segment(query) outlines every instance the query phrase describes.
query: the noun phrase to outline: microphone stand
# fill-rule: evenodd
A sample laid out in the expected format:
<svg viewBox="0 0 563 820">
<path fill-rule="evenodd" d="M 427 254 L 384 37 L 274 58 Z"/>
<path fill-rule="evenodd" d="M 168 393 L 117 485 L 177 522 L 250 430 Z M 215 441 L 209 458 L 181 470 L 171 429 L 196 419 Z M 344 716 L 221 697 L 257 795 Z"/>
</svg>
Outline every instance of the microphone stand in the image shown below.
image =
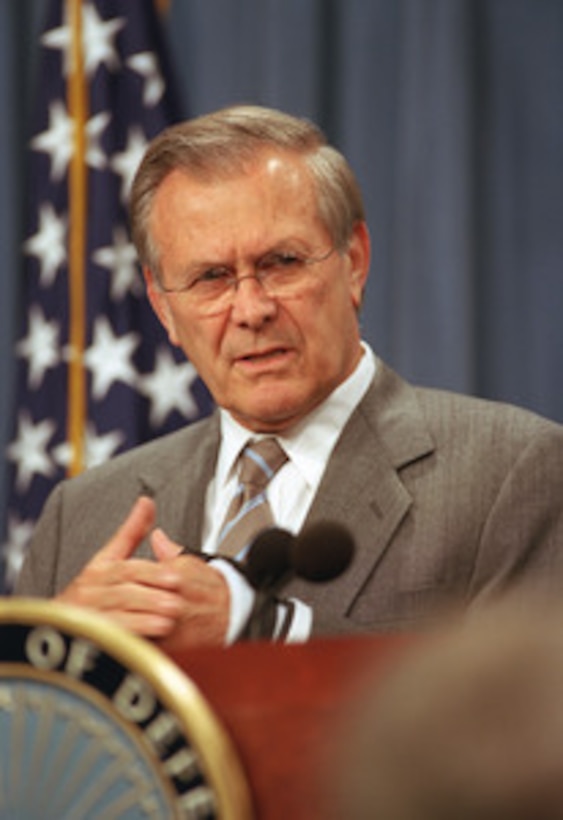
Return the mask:
<svg viewBox="0 0 563 820">
<path fill-rule="evenodd" d="M 245 625 L 238 639 L 252 641 L 257 640 L 272 639 L 275 631 L 279 601 L 277 595 L 280 590 L 293 576 L 294 572 L 287 572 L 280 578 L 271 578 L 256 589 L 254 603 Z M 288 630 L 282 627 L 282 634 Z M 289 605 L 284 601 L 284 605 Z"/>
</svg>

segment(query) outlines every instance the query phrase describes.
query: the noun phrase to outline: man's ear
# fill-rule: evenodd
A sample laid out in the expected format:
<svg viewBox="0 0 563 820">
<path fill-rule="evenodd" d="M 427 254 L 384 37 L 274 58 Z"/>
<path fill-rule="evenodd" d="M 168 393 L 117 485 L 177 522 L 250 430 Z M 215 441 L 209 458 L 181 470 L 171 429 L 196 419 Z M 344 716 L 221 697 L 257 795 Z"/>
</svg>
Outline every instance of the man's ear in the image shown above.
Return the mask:
<svg viewBox="0 0 563 820">
<path fill-rule="evenodd" d="M 365 222 L 360 222 L 355 225 L 348 247 L 348 254 L 350 262 L 350 284 L 352 300 L 357 310 L 360 308 L 365 287 L 369 271 L 371 254 L 371 246 L 369 232 L 368 228 Z"/>
<path fill-rule="evenodd" d="M 174 319 L 168 303 L 166 295 L 159 287 L 154 273 L 148 267 L 144 267 L 143 272 L 148 298 L 153 309 L 168 335 L 171 344 L 179 346 L 179 341 L 176 332 Z"/>
</svg>

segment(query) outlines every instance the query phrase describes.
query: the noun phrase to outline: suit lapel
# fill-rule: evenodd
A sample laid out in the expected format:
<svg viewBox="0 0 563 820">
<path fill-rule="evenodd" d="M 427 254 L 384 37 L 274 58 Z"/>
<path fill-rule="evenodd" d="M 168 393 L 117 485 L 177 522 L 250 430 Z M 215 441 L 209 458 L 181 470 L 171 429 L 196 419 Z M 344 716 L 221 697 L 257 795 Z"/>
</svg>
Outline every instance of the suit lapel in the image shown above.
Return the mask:
<svg viewBox="0 0 563 820">
<path fill-rule="evenodd" d="M 192 549 L 200 550 L 205 507 L 205 498 L 207 487 L 213 476 L 219 445 L 219 426 L 218 415 L 214 414 L 211 418 L 199 424 L 189 426 L 184 432 L 185 436 L 183 442 L 174 441 L 173 446 L 164 458 L 161 453 L 158 459 L 144 466 L 138 477 L 142 490 L 155 499 L 157 507 L 157 522 L 174 541 Z"/>
<path fill-rule="evenodd" d="M 320 520 L 337 520 L 348 527 L 354 535 L 356 547 L 353 563 L 347 572 L 329 584 L 312 585 L 298 580 L 288 586 L 286 591 L 322 609 L 323 599 L 330 598 L 332 608 L 335 600 L 339 601 L 342 613 L 348 609 L 390 545 L 394 534 L 411 506 L 413 499 L 400 478 L 400 468 L 431 453 L 434 448 L 412 388 L 379 361 L 374 382 L 344 429 L 331 458 L 305 524 Z"/>
</svg>

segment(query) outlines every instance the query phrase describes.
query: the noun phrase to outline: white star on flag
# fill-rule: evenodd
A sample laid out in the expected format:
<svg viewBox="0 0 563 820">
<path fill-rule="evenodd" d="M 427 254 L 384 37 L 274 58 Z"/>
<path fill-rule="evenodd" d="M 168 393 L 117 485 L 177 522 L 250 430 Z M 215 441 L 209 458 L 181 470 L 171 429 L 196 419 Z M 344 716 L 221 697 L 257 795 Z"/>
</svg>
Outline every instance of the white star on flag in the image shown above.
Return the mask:
<svg viewBox="0 0 563 820">
<path fill-rule="evenodd" d="M 149 398 L 151 403 L 150 420 L 153 425 L 157 426 L 161 425 L 173 410 L 177 410 L 188 418 L 195 418 L 198 412 L 198 408 L 191 393 L 191 388 L 198 375 L 193 365 L 189 362 L 176 363 L 173 358 L 169 349 L 161 346 L 157 352 L 155 366 L 153 372 L 140 377 L 138 387 L 139 391 Z"/>
<path fill-rule="evenodd" d="M 42 288 L 51 286 L 61 265 L 66 259 L 66 247 L 65 243 L 67 226 L 66 217 L 58 216 L 50 202 L 43 202 L 39 209 L 39 224 L 38 231 L 23 244 L 24 253 L 37 257 L 40 263 L 40 281 Z"/>
<path fill-rule="evenodd" d="M 83 11 L 84 27 L 83 39 L 85 46 L 85 71 L 88 76 L 92 76 L 97 67 L 102 64 L 110 70 L 114 71 L 119 68 L 120 62 L 114 41 L 118 33 L 125 25 L 125 18 L 121 17 L 103 21 L 99 16 L 96 10 L 91 4 L 86 4 Z"/>
<path fill-rule="evenodd" d="M 68 115 L 64 106 L 61 101 L 56 101 L 49 106 L 49 127 L 34 138 L 31 142 L 32 149 L 48 153 L 51 159 L 51 177 L 54 182 L 60 181 L 66 173 L 74 148 L 73 140 L 74 122 Z M 112 117 L 108 112 L 102 112 L 89 119 L 86 125 L 87 148 L 86 155 L 86 161 L 91 168 L 103 169 L 108 161 L 98 142 L 103 132 Z"/>
<path fill-rule="evenodd" d="M 34 529 L 34 522 L 27 520 L 21 520 L 19 516 L 12 514 L 9 517 L 5 543 L 3 545 L 4 551 L 7 555 L 7 560 L 5 568 L 5 574 L 10 586 L 18 576 L 25 556 L 26 549 Z"/>
<path fill-rule="evenodd" d="M 114 382 L 120 381 L 131 386 L 135 384 L 137 377 L 137 371 L 132 363 L 131 358 L 139 343 L 141 336 L 137 333 L 129 333 L 119 336 L 114 333 L 109 322 L 106 317 L 102 316 L 96 320 L 94 328 L 94 337 L 92 345 L 87 349 L 84 355 L 84 363 L 91 370 L 93 379 L 92 392 L 94 399 L 99 400 L 104 399 Z"/>
<path fill-rule="evenodd" d="M 59 181 L 63 178 L 69 163 L 73 148 L 72 143 L 73 123 L 61 101 L 56 100 L 49 107 L 49 128 L 31 140 L 31 145 L 34 150 L 42 151 L 49 154 L 51 161 L 51 178 L 55 181 Z"/>
<path fill-rule="evenodd" d="M 29 312 L 28 335 L 16 344 L 16 353 L 28 360 L 28 383 L 31 389 L 36 389 L 41 386 L 46 371 L 56 366 L 60 360 L 59 340 L 60 324 L 54 320 L 50 321 L 46 319 L 44 313 L 38 305 L 32 305 Z"/>
<path fill-rule="evenodd" d="M 120 301 L 129 293 L 140 296 L 143 292 L 143 284 L 139 273 L 137 256 L 133 245 L 129 240 L 127 232 L 123 226 L 118 226 L 113 229 L 113 245 L 101 247 L 92 254 L 93 261 L 98 265 L 105 268 L 111 272 L 111 298 L 116 301 Z"/>
<path fill-rule="evenodd" d="M 143 52 L 134 55 L 127 60 L 127 65 L 144 79 L 143 102 L 146 106 L 151 107 L 157 104 L 161 99 L 165 89 L 165 83 L 159 70 L 156 55 L 152 52 Z"/>
<path fill-rule="evenodd" d="M 119 68 L 120 63 L 114 40 L 127 21 L 122 17 L 104 21 L 99 16 L 94 6 L 88 3 L 83 6 L 83 31 L 82 44 L 84 52 L 84 69 L 87 76 L 91 77 L 102 63 L 108 70 L 115 71 Z M 63 73 L 68 76 L 72 62 L 71 47 L 72 34 L 65 5 L 64 25 L 46 32 L 41 38 L 42 44 L 50 48 L 60 49 L 63 53 Z"/>
<path fill-rule="evenodd" d="M 143 133 L 138 127 L 135 126 L 129 129 L 126 147 L 124 151 L 113 155 L 110 162 L 110 167 L 114 172 L 122 177 L 121 194 L 121 199 L 124 203 L 128 201 L 129 195 L 133 180 L 135 174 L 147 147 L 147 141 Z"/>
<path fill-rule="evenodd" d="M 42 475 L 49 478 L 54 472 L 54 465 L 47 452 L 47 447 L 56 430 L 56 423 L 50 419 L 45 419 L 34 425 L 29 415 L 25 410 L 19 414 L 18 423 L 18 430 L 16 438 L 8 447 L 7 452 L 9 459 L 15 462 L 17 466 L 17 473 L 16 484 L 19 490 L 23 492 L 28 488 L 34 475 Z"/>
<path fill-rule="evenodd" d="M 89 119 L 86 125 L 87 148 L 86 153 L 86 161 L 91 168 L 102 170 L 106 167 L 107 161 L 107 157 L 99 143 L 103 132 L 106 128 L 111 120 L 111 116 L 109 112 L 103 111 Z"/>
</svg>

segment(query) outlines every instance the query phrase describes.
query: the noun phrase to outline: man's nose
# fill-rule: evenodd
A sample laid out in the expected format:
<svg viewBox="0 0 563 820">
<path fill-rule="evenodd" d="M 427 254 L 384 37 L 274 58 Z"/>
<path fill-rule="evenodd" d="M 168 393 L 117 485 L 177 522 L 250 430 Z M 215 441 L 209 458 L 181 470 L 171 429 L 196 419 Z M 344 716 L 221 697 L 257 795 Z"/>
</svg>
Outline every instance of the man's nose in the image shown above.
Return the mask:
<svg viewBox="0 0 563 820">
<path fill-rule="evenodd" d="M 233 301 L 231 313 L 231 319 L 238 324 L 254 328 L 260 327 L 262 323 L 274 317 L 277 311 L 277 305 L 275 299 L 269 295 L 259 279 L 253 274 L 245 274 L 239 278 L 232 297 Z"/>
</svg>

